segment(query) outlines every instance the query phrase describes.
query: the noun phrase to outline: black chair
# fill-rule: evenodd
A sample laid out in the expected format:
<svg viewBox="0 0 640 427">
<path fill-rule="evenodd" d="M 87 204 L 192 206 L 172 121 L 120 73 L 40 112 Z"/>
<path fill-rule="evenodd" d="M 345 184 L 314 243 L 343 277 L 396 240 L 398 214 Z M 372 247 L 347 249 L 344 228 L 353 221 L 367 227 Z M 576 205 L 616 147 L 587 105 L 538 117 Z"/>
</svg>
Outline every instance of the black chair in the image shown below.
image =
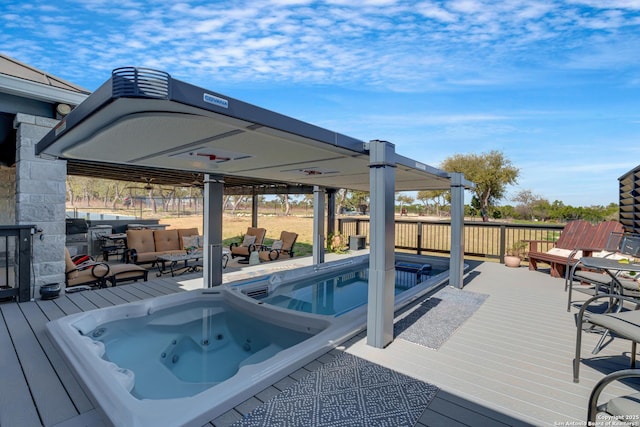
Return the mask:
<svg viewBox="0 0 640 427">
<path fill-rule="evenodd" d="M 125 262 L 125 253 L 127 248 L 124 240 L 114 240 L 104 235 L 99 236 L 100 242 L 100 247 L 104 261 L 108 261 L 110 256 L 115 255 L 119 256 Z"/>
</svg>

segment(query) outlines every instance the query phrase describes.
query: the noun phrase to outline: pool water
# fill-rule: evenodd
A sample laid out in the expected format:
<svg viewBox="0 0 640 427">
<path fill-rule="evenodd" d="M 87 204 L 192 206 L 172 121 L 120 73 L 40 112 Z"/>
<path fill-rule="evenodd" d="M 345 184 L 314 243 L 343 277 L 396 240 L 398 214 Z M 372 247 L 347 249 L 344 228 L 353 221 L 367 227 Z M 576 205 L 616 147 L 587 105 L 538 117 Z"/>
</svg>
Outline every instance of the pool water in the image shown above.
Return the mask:
<svg viewBox="0 0 640 427">
<path fill-rule="evenodd" d="M 148 316 L 118 320 L 103 324 L 86 335 L 104 345 L 104 359 L 114 363 L 126 373 L 135 374 L 134 384 L 131 393 L 137 398 L 156 399 L 192 396 L 235 375 L 242 366 L 262 362 L 284 349 L 301 342 L 313 335 L 277 326 L 237 312 L 224 307 L 222 302 L 194 302 L 178 307 L 161 310 Z"/>
<path fill-rule="evenodd" d="M 254 298 L 266 303 L 280 307 L 308 313 L 339 316 L 367 303 L 368 295 L 368 267 L 357 266 L 349 269 L 307 279 L 303 279 L 277 287 L 267 294 L 254 293 Z M 395 295 L 415 286 L 427 279 L 441 273 L 446 270 L 429 269 L 410 271 L 396 269 L 395 280 Z"/>
</svg>

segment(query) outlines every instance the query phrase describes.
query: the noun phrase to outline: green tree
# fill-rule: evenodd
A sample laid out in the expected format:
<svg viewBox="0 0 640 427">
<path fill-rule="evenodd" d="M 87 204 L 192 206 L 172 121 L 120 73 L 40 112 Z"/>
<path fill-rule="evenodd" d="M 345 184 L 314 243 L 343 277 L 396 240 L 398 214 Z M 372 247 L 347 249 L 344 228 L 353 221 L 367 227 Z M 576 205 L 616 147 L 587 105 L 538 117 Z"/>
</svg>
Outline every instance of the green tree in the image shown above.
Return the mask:
<svg viewBox="0 0 640 427">
<path fill-rule="evenodd" d="M 440 214 L 440 208 L 444 203 L 449 190 L 424 190 L 417 193 L 417 199 L 421 201 L 425 205 L 425 209 L 428 209 L 429 205 L 429 201 L 433 201 L 435 213 L 438 217 Z"/>
<path fill-rule="evenodd" d="M 405 206 L 409 206 L 414 202 L 414 198 L 407 194 L 403 193 L 399 193 L 396 195 L 396 199 L 400 204 L 400 211 L 402 214 L 402 211 Z"/>
<path fill-rule="evenodd" d="M 449 172 L 456 172 L 463 173 L 466 179 L 470 180 L 475 184 L 474 193 L 478 200 L 483 221 L 488 221 L 489 215 L 489 207 L 493 206 L 504 197 L 507 185 L 513 184 L 517 183 L 517 178 L 519 174 L 519 169 L 513 166 L 510 160 L 506 158 L 502 152 L 493 150 L 487 153 L 477 154 L 457 154 L 444 160 L 441 166 L 441 168 Z"/>
<path fill-rule="evenodd" d="M 548 201 L 540 196 L 535 194 L 530 190 L 522 190 L 515 195 L 512 200 L 518 203 L 515 208 L 517 213 L 519 214 L 522 219 L 533 220 L 537 218 L 544 221 L 549 217 L 550 213 L 551 207 Z"/>
</svg>

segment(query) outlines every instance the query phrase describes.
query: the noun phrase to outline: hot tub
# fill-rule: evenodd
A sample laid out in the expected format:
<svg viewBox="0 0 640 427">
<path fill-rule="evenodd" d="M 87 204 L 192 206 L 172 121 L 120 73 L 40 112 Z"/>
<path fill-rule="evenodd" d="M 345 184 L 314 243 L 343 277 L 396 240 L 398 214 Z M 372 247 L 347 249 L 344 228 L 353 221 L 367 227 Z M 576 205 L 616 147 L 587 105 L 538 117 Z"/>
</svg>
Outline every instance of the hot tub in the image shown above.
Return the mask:
<svg viewBox="0 0 640 427">
<path fill-rule="evenodd" d="M 231 283 L 211 289 L 197 290 L 71 315 L 48 323 L 47 328 L 53 341 L 85 387 L 96 407 L 102 411 L 106 419 L 115 426 L 202 425 L 215 418 L 363 330 L 366 324 L 366 273 L 368 256 L 364 255 L 346 260 L 281 272 L 249 280 Z M 398 254 L 396 261 L 406 264 L 396 275 L 396 310 L 448 280 L 447 259 Z"/>
</svg>

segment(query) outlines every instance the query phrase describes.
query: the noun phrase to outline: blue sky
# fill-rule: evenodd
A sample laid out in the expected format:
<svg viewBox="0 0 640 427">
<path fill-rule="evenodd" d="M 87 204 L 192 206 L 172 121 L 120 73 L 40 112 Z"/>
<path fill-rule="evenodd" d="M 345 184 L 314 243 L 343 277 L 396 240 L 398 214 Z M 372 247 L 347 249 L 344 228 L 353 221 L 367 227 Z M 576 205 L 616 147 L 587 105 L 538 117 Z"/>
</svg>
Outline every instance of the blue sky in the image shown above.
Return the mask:
<svg viewBox="0 0 640 427">
<path fill-rule="evenodd" d="M 150 1 L 124 0 L 117 2 L 98 0 L 18 1 L 4 0 L 0 6 L 0 52 L 93 91 L 109 77 L 112 69 L 122 66 L 141 66 L 164 70 L 176 78 L 364 140 L 383 139 L 395 143 L 397 152 L 434 166 L 456 153 L 481 153 L 499 149 L 521 171 L 517 185 L 508 189 L 509 197 L 525 189 L 549 200 L 577 206 L 604 205 L 618 201 L 618 177 L 640 164 L 640 0 L 501 0 L 445 0 L 441 1 L 365 0 Z"/>
</svg>

